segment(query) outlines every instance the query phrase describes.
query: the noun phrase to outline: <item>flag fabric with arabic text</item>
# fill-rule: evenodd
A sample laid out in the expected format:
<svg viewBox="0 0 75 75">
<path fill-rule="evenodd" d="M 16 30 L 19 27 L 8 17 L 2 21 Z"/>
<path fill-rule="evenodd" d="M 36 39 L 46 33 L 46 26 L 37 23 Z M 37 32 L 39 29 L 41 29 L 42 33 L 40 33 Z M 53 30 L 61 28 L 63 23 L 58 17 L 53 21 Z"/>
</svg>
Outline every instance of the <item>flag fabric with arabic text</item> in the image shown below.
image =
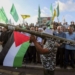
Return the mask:
<svg viewBox="0 0 75 75">
<path fill-rule="evenodd" d="M 8 21 L 8 19 L 5 12 L 3 6 L 0 10 L 0 21 L 4 23 L 7 23 Z"/>
<path fill-rule="evenodd" d="M 15 21 L 16 23 L 19 19 L 19 16 L 18 15 L 15 7 L 14 4 L 13 4 L 11 8 L 10 13 Z"/>
</svg>

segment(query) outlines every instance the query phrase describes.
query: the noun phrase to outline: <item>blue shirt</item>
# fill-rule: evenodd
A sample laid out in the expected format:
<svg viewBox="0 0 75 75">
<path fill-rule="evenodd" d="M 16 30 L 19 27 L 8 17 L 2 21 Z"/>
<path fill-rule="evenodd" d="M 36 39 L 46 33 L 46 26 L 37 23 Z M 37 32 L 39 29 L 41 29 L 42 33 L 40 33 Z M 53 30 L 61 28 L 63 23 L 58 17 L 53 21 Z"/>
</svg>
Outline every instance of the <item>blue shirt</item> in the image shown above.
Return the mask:
<svg viewBox="0 0 75 75">
<path fill-rule="evenodd" d="M 66 33 L 66 39 L 70 40 L 74 40 L 75 42 L 75 33 L 74 32 L 71 34 L 70 35 L 67 31 Z M 65 48 L 66 49 L 71 50 L 75 50 L 75 46 L 70 45 L 66 45 Z"/>
<path fill-rule="evenodd" d="M 57 32 L 56 36 L 63 37 L 61 38 L 66 38 L 66 34 L 63 32 L 57 33 L 59 32 Z"/>
<path fill-rule="evenodd" d="M 64 38 L 66 38 L 66 34 L 63 32 L 59 32 L 61 33 L 57 33 L 56 36 Z M 64 44 L 60 46 L 60 48 L 64 48 L 65 46 L 65 44 Z M 61 44 L 61 41 L 60 42 Z"/>
</svg>

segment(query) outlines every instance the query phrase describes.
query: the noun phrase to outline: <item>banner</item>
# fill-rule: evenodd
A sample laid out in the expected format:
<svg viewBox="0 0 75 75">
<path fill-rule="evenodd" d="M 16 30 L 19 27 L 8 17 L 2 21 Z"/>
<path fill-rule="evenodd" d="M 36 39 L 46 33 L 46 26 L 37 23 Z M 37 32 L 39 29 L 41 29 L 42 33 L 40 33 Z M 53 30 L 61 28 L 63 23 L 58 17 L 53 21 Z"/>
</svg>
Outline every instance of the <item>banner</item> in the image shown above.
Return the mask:
<svg viewBox="0 0 75 75">
<path fill-rule="evenodd" d="M 30 17 L 30 15 L 21 15 L 22 18 L 25 19 Z"/>
<path fill-rule="evenodd" d="M 45 25 L 49 23 L 50 23 L 51 17 L 40 17 L 40 21 L 38 17 L 38 24 L 41 25 Z"/>
</svg>

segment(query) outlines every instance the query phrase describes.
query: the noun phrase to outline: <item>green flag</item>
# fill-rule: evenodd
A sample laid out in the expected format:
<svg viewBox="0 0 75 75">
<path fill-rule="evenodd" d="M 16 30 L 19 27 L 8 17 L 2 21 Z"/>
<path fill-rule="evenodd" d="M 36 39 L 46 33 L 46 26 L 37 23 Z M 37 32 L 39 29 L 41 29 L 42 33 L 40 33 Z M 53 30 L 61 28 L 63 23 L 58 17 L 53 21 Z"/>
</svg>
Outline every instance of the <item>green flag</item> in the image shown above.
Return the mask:
<svg viewBox="0 0 75 75">
<path fill-rule="evenodd" d="M 50 20 L 50 26 L 52 23 L 52 16 Z"/>
<path fill-rule="evenodd" d="M 45 24 L 47 25 L 51 25 L 52 21 L 52 18 L 50 18 L 50 20 Z"/>
<path fill-rule="evenodd" d="M 18 15 L 15 7 L 14 4 L 13 4 L 11 8 L 10 13 L 15 21 L 16 23 L 19 19 L 19 16 Z"/>
<path fill-rule="evenodd" d="M 49 21 L 45 23 L 47 24 L 45 25 L 50 25 L 50 21 Z"/>
<path fill-rule="evenodd" d="M 57 6 L 57 18 L 59 15 L 59 3 Z"/>
<path fill-rule="evenodd" d="M 8 20 L 6 16 L 4 15 L 6 15 L 4 9 L 2 9 L 4 8 L 0 9 L 0 21 L 4 23 L 7 23 Z"/>
<path fill-rule="evenodd" d="M 50 11 L 53 17 L 53 8 L 51 3 L 50 10 Z"/>
<path fill-rule="evenodd" d="M 50 20 L 50 26 L 52 22 L 53 12 L 53 8 L 51 3 L 50 10 L 52 16 Z"/>
<path fill-rule="evenodd" d="M 39 24 L 41 24 L 41 20 L 40 15 L 41 14 L 40 5 L 38 8 L 38 20 Z"/>
<path fill-rule="evenodd" d="M 2 20 L 2 12 L 0 8 L 0 23 Z"/>
<path fill-rule="evenodd" d="M 38 18 L 40 19 L 41 10 L 40 9 L 40 5 L 38 8 Z"/>
<path fill-rule="evenodd" d="M 0 22 L 2 22 L 3 21 L 1 15 L 1 9 L 0 11 Z"/>
<path fill-rule="evenodd" d="M 5 12 L 4 8 L 2 6 L 2 10 L 1 8 L 3 14 L 5 18 L 5 23 L 8 23 L 8 19 Z"/>
</svg>

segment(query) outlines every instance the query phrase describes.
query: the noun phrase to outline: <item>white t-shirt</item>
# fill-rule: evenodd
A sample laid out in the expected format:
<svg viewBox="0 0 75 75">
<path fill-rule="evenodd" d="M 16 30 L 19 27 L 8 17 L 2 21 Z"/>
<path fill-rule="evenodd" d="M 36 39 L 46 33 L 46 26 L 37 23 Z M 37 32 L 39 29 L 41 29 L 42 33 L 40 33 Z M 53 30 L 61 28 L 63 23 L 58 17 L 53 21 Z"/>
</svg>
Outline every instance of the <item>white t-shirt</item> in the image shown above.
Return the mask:
<svg viewBox="0 0 75 75">
<path fill-rule="evenodd" d="M 37 37 L 37 42 L 41 42 L 40 43 L 42 42 L 42 38 L 41 37 Z"/>
<path fill-rule="evenodd" d="M 66 29 L 67 29 L 69 25 L 65 25 L 64 23 L 63 27 L 64 25 Z"/>
<path fill-rule="evenodd" d="M 51 29 L 47 29 L 49 28 L 45 29 L 42 33 L 44 33 L 48 34 L 53 35 L 53 30 Z"/>
<path fill-rule="evenodd" d="M 35 46 L 33 42 L 29 44 L 31 45 L 29 46 Z"/>
</svg>

